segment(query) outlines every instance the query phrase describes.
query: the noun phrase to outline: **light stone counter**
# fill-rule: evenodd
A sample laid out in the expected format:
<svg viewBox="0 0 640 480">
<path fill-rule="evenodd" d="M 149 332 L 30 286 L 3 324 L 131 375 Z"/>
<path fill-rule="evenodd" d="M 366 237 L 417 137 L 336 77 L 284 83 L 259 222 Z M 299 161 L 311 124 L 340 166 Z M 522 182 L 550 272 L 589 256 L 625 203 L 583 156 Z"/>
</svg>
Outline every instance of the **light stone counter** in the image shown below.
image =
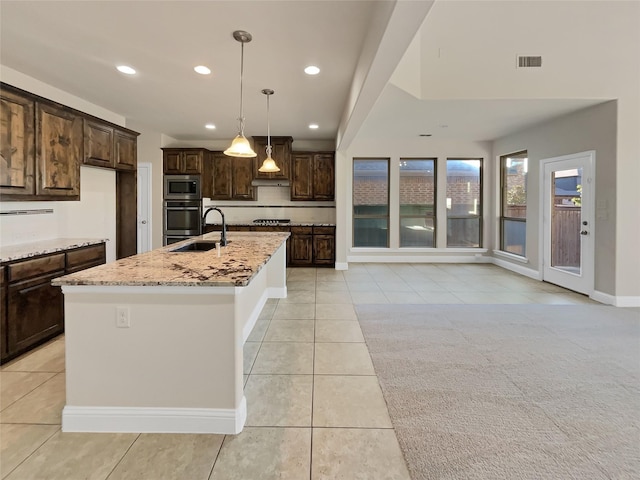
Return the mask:
<svg viewBox="0 0 640 480">
<path fill-rule="evenodd" d="M 219 241 L 220 232 L 212 232 L 142 254 L 136 255 L 56 279 L 54 285 L 149 286 L 187 286 L 191 287 L 226 286 L 246 286 L 269 260 L 273 254 L 286 240 L 290 234 L 285 232 L 227 232 L 228 245 L 221 247 L 221 257 L 217 256 L 216 249 L 198 252 L 171 252 L 175 249 L 196 240 Z"/>
<path fill-rule="evenodd" d="M 243 392 L 243 346 L 268 298 L 286 298 L 286 243 L 289 233 L 232 232 L 228 235 L 229 245 L 222 247 L 220 258 L 214 249 L 204 252 L 170 252 L 183 244 L 198 240 L 219 240 L 220 233 L 208 234 L 57 279 L 55 283 L 62 286 L 65 304 L 66 402 L 62 414 L 62 431 L 69 432 L 206 433 L 237 434 L 243 429 L 249 407 Z"/>
<path fill-rule="evenodd" d="M 87 246 L 99 244 L 107 241 L 106 239 L 84 238 L 59 238 L 6 246 L 0 246 L 0 263 L 25 259 L 40 255 L 49 254 Z"/>
</svg>

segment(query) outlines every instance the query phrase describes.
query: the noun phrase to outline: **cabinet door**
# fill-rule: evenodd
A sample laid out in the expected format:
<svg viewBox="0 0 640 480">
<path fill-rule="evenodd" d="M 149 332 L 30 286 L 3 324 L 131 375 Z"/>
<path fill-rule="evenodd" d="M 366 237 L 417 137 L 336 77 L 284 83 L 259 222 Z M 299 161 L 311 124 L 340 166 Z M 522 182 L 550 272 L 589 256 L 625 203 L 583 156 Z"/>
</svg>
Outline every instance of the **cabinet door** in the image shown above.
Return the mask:
<svg viewBox="0 0 640 480">
<path fill-rule="evenodd" d="M 115 168 L 115 158 L 113 154 L 113 148 L 114 144 L 113 135 L 113 127 L 90 120 L 84 118 L 84 149 L 83 164 L 92 165 L 102 167 L 111 168 Z"/>
<path fill-rule="evenodd" d="M 35 112 L 33 99 L 13 92 L 2 89 L 0 93 L 0 194 L 15 195 L 35 195 L 35 145 L 34 130 Z"/>
<path fill-rule="evenodd" d="M 164 150 L 163 154 L 164 174 L 182 174 L 182 152 L 176 150 L 168 151 Z"/>
<path fill-rule="evenodd" d="M 317 265 L 333 265 L 335 262 L 335 235 L 323 235 L 313 235 L 313 263 Z"/>
<path fill-rule="evenodd" d="M 36 131 L 36 155 L 37 175 L 36 194 L 77 199 L 80 191 L 80 163 L 82 159 L 83 143 L 83 125 L 82 118 L 73 113 L 54 106 L 37 102 L 36 107 L 37 118 Z"/>
<path fill-rule="evenodd" d="M 315 200 L 321 200 L 330 201 L 335 199 L 335 158 L 333 153 L 329 153 L 323 154 L 319 153 L 314 155 L 313 182 L 313 196 Z"/>
<path fill-rule="evenodd" d="M 137 137 L 126 132 L 115 130 L 115 167 L 119 170 L 137 170 Z"/>
<path fill-rule="evenodd" d="M 193 152 L 187 151 L 183 153 L 183 174 L 202 174 L 203 155 L 203 151 L 197 152 Z"/>
<path fill-rule="evenodd" d="M 37 343 L 58 334 L 63 331 L 63 297 L 61 288 L 52 286 L 50 281 L 65 272 L 61 271 L 55 274 L 48 275 L 10 285 L 8 295 L 8 314 L 7 318 L 8 336 L 8 354 L 12 355 L 26 350 Z"/>
<path fill-rule="evenodd" d="M 255 200 L 255 191 L 252 185 L 253 176 L 254 158 L 248 158 L 230 157 L 232 164 L 232 198 L 235 200 Z"/>
<path fill-rule="evenodd" d="M 5 266 L 1 266 L 0 269 L 0 361 L 5 359 L 8 355 L 7 348 L 7 323 L 6 300 Z"/>
<path fill-rule="evenodd" d="M 291 235 L 288 241 L 288 256 L 290 264 L 300 266 L 311 265 L 313 261 L 313 254 L 312 227 L 294 226 L 291 229 Z"/>
<path fill-rule="evenodd" d="M 279 172 L 259 172 L 258 170 L 266 158 L 267 137 L 259 136 L 254 136 L 254 150 L 257 154 L 254 163 L 254 178 L 259 179 L 290 179 L 291 146 L 292 142 L 292 137 L 271 137 L 272 156 L 280 170 Z"/>
<path fill-rule="evenodd" d="M 232 183 L 233 185 L 232 163 L 235 159 L 226 155 L 221 152 L 215 152 L 212 156 L 212 190 L 210 196 L 210 198 L 218 200 L 230 200 L 233 196 Z"/>
<path fill-rule="evenodd" d="M 291 200 L 313 200 L 313 158 L 311 154 L 307 153 L 294 153 L 292 156 L 292 177 L 290 189 Z"/>
</svg>

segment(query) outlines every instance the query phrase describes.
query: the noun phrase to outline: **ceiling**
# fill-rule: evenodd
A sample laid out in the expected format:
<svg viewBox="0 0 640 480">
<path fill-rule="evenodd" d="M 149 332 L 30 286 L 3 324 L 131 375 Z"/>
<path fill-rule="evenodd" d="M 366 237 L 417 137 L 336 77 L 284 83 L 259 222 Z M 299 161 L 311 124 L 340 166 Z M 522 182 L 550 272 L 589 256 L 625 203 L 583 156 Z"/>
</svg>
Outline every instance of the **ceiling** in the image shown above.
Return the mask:
<svg viewBox="0 0 640 480">
<path fill-rule="evenodd" d="M 403 54 L 429 12 L 432 1 L 398 1 L 406 16 L 394 18 L 395 1 L 350 0 L 246 1 L 0 1 L 1 64 L 125 117 L 130 122 L 144 126 L 180 141 L 229 139 L 237 135 L 240 109 L 240 44 L 232 36 L 234 30 L 245 30 L 254 37 L 244 48 L 244 108 L 246 136 L 266 135 L 267 123 L 265 87 L 276 91 L 270 99 L 270 124 L 272 136 L 289 135 L 295 139 L 316 140 L 336 139 L 346 123 L 352 122 L 351 135 L 400 137 L 427 133 L 449 138 L 488 140 L 604 100 L 440 99 L 421 100 L 388 82 Z M 114 70 L 119 63 L 133 66 L 138 72 L 131 77 Z M 320 75 L 308 76 L 302 70 L 311 63 L 321 68 Z M 197 75 L 192 67 L 203 64 L 211 67 L 211 75 Z M 216 130 L 205 130 L 205 123 L 215 123 Z M 316 131 L 307 128 L 312 122 L 320 125 Z"/>
</svg>

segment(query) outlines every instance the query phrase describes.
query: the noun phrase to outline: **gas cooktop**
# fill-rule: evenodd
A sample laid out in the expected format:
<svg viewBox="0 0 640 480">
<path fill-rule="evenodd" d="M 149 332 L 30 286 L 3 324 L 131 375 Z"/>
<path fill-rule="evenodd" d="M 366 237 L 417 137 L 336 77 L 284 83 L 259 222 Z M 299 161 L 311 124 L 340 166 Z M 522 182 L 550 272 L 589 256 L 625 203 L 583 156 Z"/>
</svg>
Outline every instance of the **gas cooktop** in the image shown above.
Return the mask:
<svg viewBox="0 0 640 480">
<path fill-rule="evenodd" d="M 257 219 L 253 220 L 254 225 L 255 224 L 269 225 L 278 224 L 286 224 L 291 222 L 291 220 L 289 219 Z"/>
</svg>

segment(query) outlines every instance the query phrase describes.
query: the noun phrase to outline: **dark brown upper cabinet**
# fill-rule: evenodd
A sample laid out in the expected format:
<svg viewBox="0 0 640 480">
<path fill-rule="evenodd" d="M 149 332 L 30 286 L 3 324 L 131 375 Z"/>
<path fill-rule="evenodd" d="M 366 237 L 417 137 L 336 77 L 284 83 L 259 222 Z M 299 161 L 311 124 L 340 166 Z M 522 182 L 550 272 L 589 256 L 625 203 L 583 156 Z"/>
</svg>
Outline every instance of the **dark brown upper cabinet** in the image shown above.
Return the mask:
<svg viewBox="0 0 640 480">
<path fill-rule="evenodd" d="M 293 152 L 291 162 L 291 183 L 290 188 L 291 196 L 291 200 L 304 201 L 332 201 L 335 197 L 335 157 L 333 152 Z"/>
<path fill-rule="evenodd" d="M 273 179 L 290 180 L 290 173 L 291 151 L 293 138 L 289 136 L 277 137 L 271 137 L 272 156 L 280 170 L 279 172 L 267 173 L 269 172 L 259 172 L 258 170 L 266 158 L 267 136 L 253 136 L 254 144 L 254 151 L 258 154 L 254 159 L 254 173 L 253 175 L 255 179 Z"/>
<path fill-rule="evenodd" d="M 80 165 L 82 160 L 83 146 L 83 119 L 72 111 L 36 101 L 36 194 L 57 197 L 61 199 L 78 199 L 80 191 Z"/>
<path fill-rule="evenodd" d="M 137 135 L 126 131 L 115 129 L 114 132 L 114 146 L 115 168 L 118 170 L 137 170 Z"/>
<path fill-rule="evenodd" d="M 115 157 L 113 153 L 114 145 L 114 132 L 113 128 L 100 122 L 88 119 L 84 119 L 84 155 L 83 164 L 109 168 L 115 168 Z"/>
<path fill-rule="evenodd" d="M 208 152 L 206 149 L 198 148 L 163 148 L 163 156 L 164 174 L 202 174 L 204 159 Z"/>
<path fill-rule="evenodd" d="M 2 88 L 0 93 L 0 194 L 3 198 L 7 195 L 23 196 L 35 194 L 35 142 L 34 135 L 35 103 L 32 97 Z"/>
<path fill-rule="evenodd" d="M 251 201 L 256 199 L 255 194 L 255 189 L 252 185 L 253 176 L 254 158 L 246 158 L 232 157 L 225 155 L 221 152 L 210 152 L 209 158 L 205 158 L 205 162 L 203 170 L 203 197 L 211 198 L 213 200 L 244 200 Z"/>
</svg>

